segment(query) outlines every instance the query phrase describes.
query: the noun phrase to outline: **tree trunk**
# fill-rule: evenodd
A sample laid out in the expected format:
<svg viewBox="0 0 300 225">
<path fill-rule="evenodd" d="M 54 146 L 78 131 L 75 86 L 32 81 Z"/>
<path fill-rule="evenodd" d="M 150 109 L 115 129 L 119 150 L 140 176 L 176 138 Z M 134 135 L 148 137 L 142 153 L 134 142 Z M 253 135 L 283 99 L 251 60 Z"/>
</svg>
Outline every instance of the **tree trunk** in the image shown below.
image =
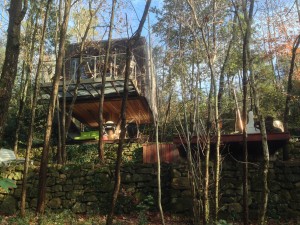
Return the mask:
<svg viewBox="0 0 300 225">
<path fill-rule="evenodd" d="M 99 151 L 98 153 L 100 161 L 101 162 L 103 163 L 104 161 L 104 153 L 103 134 L 103 110 L 105 90 L 106 76 L 106 71 L 108 67 L 109 62 L 109 58 L 111 46 L 112 33 L 114 22 L 114 16 L 115 10 L 116 0 L 113 0 L 112 3 L 112 7 L 111 14 L 109 31 L 107 47 L 106 51 L 104 69 L 102 75 L 102 82 L 99 106 L 99 138 L 98 147 Z M 125 88 L 125 83 L 124 86 Z"/>
<path fill-rule="evenodd" d="M 290 108 L 289 106 L 293 89 L 292 80 L 294 71 L 296 55 L 300 42 L 300 35 L 298 35 L 294 42 L 292 50 L 292 56 L 291 60 L 289 73 L 288 76 L 288 80 L 287 93 L 285 106 L 284 117 L 284 125 L 286 132 L 288 128 L 288 117 Z"/>
<path fill-rule="evenodd" d="M 128 95 L 129 82 L 130 70 L 130 64 L 132 56 L 132 49 L 136 42 L 140 38 L 143 27 L 151 4 L 151 0 L 147 0 L 142 18 L 140 22 L 139 26 L 137 30 L 134 34 L 129 40 L 126 52 L 126 66 L 124 84 L 124 88 L 122 100 L 121 113 L 121 130 L 117 153 L 117 159 L 115 169 L 115 178 L 114 189 L 111 202 L 111 206 L 109 214 L 107 216 L 106 225 L 112 225 L 115 207 L 116 204 L 121 182 L 120 170 L 121 166 L 123 146 L 124 141 L 126 132 L 126 107 Z"/>
<path fill-rule="evenodd" d="M 260 218 L 259 219 L 259 224 L 262 225 L 266 224 L 266 218 L 268 199 L 269 190 L 268 187 L 268 182 L 269 162 L 269 151 L 267 141 L 267 135 L 266 130 L 264 117 L 261 114 L 260 116 L 261 131 L 262 139 L 263 158 L 262 177 L 263 181 L 262 198 L 261 196 L 262 207 L 260 207 L 259 214 Z"/>
<path fill-rule="evenodd" d="M 51 3 L 52 0 L 48 0 L 44 17 L 43 28 L 42 30 L 40 43 L 39 50 L 39 59 L 36 73 L 34 91 L 33 96 L 32 109 L 29 128 L 28 135 L 26 152 L 24 168 L 22 184 L 21 203 L 21 216 L 25 216 L 26 201 L 27 183 L 28 172 L 29 164 L 29 158 L 32 145 L 33 136 L 34 128 L 34 124 L 38 94 L 40 86 L 40 76 L 41 68 L 43 60 L 44 52 L 44 45 L 45 33 L 46 29 L 49 10 Z"/>
<path fill-rule="evenodd" d="M 53 87 L 52 92 L 50 98 L 49 109 L 46 122 L 46 127 L 44 139 L 44 145 L 43 149 L 40 169 L 39 176 L 39 192 L 38 196 L 37 213 L 43 214 L 45 210 L 46 185 L 46 183 L 49 148 L 51 133 L 52 129 L 52 125 L 58 91 L 59 81 L 62 70 L 65 50 L 65 43 L 68 23 L 69 19 L 69 15 L 71 6 L 71 0 L 66 0 L 65 3 L 64 16 L 63 21 L 60 27 L 60 36 L 59 45 L 58 56 L 56 60 L 55 74 L 53 82 Z"/>
<path fill-rule="evenodd" d="M 60 123 L 61 131 L 61 136 L 59 136 L 59 138 L 61 141 L 61 148 L 62 164 L 65 164 L 67 160 L 66 149 L 66 111 L 66 93 L 67 89 L 66 84 L 66 76 L 64 68 L 64 64 L 62 70 L 63 81 L 63 85 L 62 102 L 61 116 L 60 120 L 61 124 Z M 59 114 L 59 107 L 57 107 L 58 112 Z M 59 102 L 59 97 L 58 100 Z"/>
<path fill-rule="evenodd" d="M 248 197 L 248 158 L 247 137 L 246 125 L 247 123 L 247 97 L 248 75 L 247 77 L 249 59 L 247 56 L 247 52 L 249 47 L 249 43 L 251 35 L 251 28 L 253 13 L 254 4 L 254 0 L 250 0 L 250 3 L 249 14 L 247 10 L 247 5 L 245 0 L 243 0 L 243 9 L 244 15 L 246 22 L 247 25 L 243 40 L 243 55 L 242 59 L 243 65 L 243 117 L 243 151 L 244 155 L 243 158 L 244 162 L 243 167 L 243 205 L 244 217 L 243 219 L 244 225 L 248 225 L 249 224 L 249 220 Z"/>
<path fill-rule="evenodd" d="M 20 35 L 21 23 L 26 13 L 28 4 L 28 0 L 20 1 L 22 0 L 11 0 L 10 4 L 9 13 L 9 23 L 8 28 L 7 41 L 5 55 L 0 81 L 0 100 L 1 104 L 0 111 L 0 142 L 2 141 L 3 133 L 6 120 L 8 112 L 9 105 L 12 94 L 12 92 L 14 85 L 15 78 L 17 74 L 18 61 L 20 49 Z"/>
<path fill-rule="evenodd" d="M 158 206 L 160 214 L 162 224 L 165 225 L 164 214 L 162 206 L 162 201 L 161 203 L 162 198 L 161 181 L 161 161 L 160 157 L 159 140 L 159 116 L 158 114 L 153 116 L 155 121 L 154 125 L 155 125 L 156 148 L 157 152 L 157 178 L 158 202 Z M 150 19 L 148 14 L 148 26 L 149 44 L 150 70 L 151 71 L 150 76 L 153 77 L 157 75 L 154 72 L 154 67 L 152 57 L 152 49 L 151 32 Z M 170 106 L 170 101 L 168 105 L 168 109 Z M 158 89 L 156 86 L 156 91 L 158 91 Z M 158 96 L 157 92 L 156 95 L 157 96 Z M 169 102 L 171 99 L 170 97 L 170 99 Z M 157 98 L 156 101 L 157 103 Z"/>
<path fill-rule="evenodd" d="M 94 17 L 101 7 L 103 3 L 104 2 L 100 2 L 98 6 L 95 10 L 92 10 L 92 0 L 90 0 L 89 3 L 89 9 L 90 15 L 88 23 L 83 36 L 81 40 L 80 49 L 80 55 L 78 67 L 76 73 L 76 84 L 74 90 L 74 94 L 70 105 L 69 106 L 69 111 L 68 111 L 65 123 L 66 123 L 65 128 L 65 140 L 68 136 L 68 131 L 71 123 L 73 110 L 74 106 L 75 103 L 77 98 L 79 85 L 80 85 L 80 68 L 83 62 L 83 51 L 90 28 Z M 65 147 L 65 141 L 64 139 L 63 151 L 66 152 Z"/>
<path fill-rule="evenodd" d="M 210 223 L 210 211 L 209 192 L 209 180 L 210 176 L 209 172 L 210 152 L 211 148 L 210 147 L 211 137 L 210 139 L 211 125 L 211 107 L 212 91 L 212 87 L 211 85 L 210 90 L 208 102 L 208 114 L 206 131 L 205 156 L 205 163 L 204 182 L 204 188 L 203 193 L 204 191 L 203 198 L 203 224 L 205 225 Z"/>
<path fill-rule="evenodd" d="M 124 84 L 124 88 L 122 101 L 121 114 L 121 130 L 117 153 L 117 159 L 115 167 L 115 178 L 114 189 L 112 198 L 111 207 L 110 211 L 107 217 L 106 225 L 112 225 L 114 213 L 114 211 L 118 196 L 121 182 L 121 176 L 120 172 L 122 157 L 123 145 L 125 137 L 126 131 L 126 107 L 128 95 L 128 91 L 129 87 L 128 85 L 130 72 L 130 65 L 132 54 L 132 50 L 129 45 L 127 48 L 126 55 L 126 67 Z M 127 44 L 130 45 L 130 43 Z"/>
<path fill-rule="evenodd" d="M 57 97 L 56 104 L 56 108 L 57 126 L 57 141 L 56 158 L 56 163 L 59 164 L 63 164 L 63 160 L 62 145 L 62 130 L 61 119 L 60 106 L 59 97 Z"/>
<path fill-rule="evenodd" d="M 34 4 L 33 6 L 32 4 L 30 12 L 30 22 L 31 23 L 26 26 L 26 34 L 25 41 L 28 43 L 26 47 L 25 53 L 26 57 L 26 61 L 24 61 L 22 71 L 22 78 L 20 90 L 19 108 L 16 120 L 16 129 L 14 139 L 14 144 L 13 149 L 16 155 L 17 155 L 18 149 L 19 135 L 20 129 L 22 127 L 23 123 L 23 116 L 24 108 L 26 103 L 28 86 L 29 86 L 31 71 L 32 65 L 35 46 L 37 32 L 38 30 L 38 21 L 40 13 L 40 9 L 35 15 L 33 10 L 37 10 Z M 34 24 L 33 33 L 32 30 L 32 26 L 30 26 Z M 36 16 L 36 20 L 34 22 L 34 15 Z M 24 77 L 25 73 L 26 75 L 24 79 Z"/>
<path fill-rule="evenodd" d="M 201 207 L 205 208 L 201 203 L 201 197 L 204 195 L 200 189 L 201 184 L 202 172 L 200 155 L 195 154 L 195 155 L 192 154 L 191 141 L 192 129 L 189 125 L 188 111 L 187 113 L 189 99 L 188 98 L 189 90 L 188 92 L 184 68 L 183 67 L 183 58 L 182 54 L 184 51 L 182 43 L 182 27 L 180 22 L 179 27 L 179 34 L 178 41 L 179 39 L 178 47 L 179 45 L 180 74 L 182 98 L 184 124 L 182 126 L 180 118 L 178 122 L 181 124 L 182 129 L 182 133 L 178 132 L 187 142 L 182 144 L 187 154 L 188 169 L 188 173 L 189 183 L 190 183 L 193 202 L 193 224 L 197 225 L 201 224 Z M 196 130 L 197 138 L 201 140 L 199 129 L 194 129 Z M 194 115 L 192 121 L 191 125 L 196 123 L 196 118 Z M 197 150 L 200 152 L 203 150 L 198 146 Z M 196 115 L 196 111 L 192 112 Z M 197 79 L 196 86 L 198 83 Z M 197 98 L 194 99 L 197 101 Z M 202 212 L 204 212 L 203 208 Z"/>
<path fill-rule="evenodd" d="M 156 139 L 157 161 L 157 173 L 158 197 L 158 206 L 160 214 L 161 219 L 161 223 L 164 225 L 165 225 L 163 209 L 162 207 L 161 200 L 162 193 L 161 188 L 161 167 L 160 152 L 158 136 L 159 136 L 158 125 L 158 119 L 155 125 Z"/>
<path fill-rule="evenodd" d="M 294 71 L 296 55 L 300 42 L 300 36 L 299 34 L 294 42 L 292 50 L 292 55 L 288 77 L 287 92 L 285 105 L 284 118 L 284 127 L 285 131 L 288 131 L 289 113 L 290 109 L 290 105 L 291 97 L 293 90 L 292 80 Z M 287 145 L 283 147 L 283 160 L 286 161 L 290 159 L 288 146 Z M 298 5 L 297 3 L 297 8 L 298 10 Z M 299 11 L 297 10 L 298 12 L 299 14 Z"/>
<path fill-rule="evenodd" d="M 17 156 L 18 152 L 18 146 L 20 129 L 23 122 L 23 114 L 26 98 L 27 94 L 28 82 L 29 80 L 29 73 L 26 74 L 28 76 L 24 77 L 25 75 L 25 70 L 26 65 L 25 61 L 23 61 L 22 70 L 21 83 L 19 95 L 19 106 L 16 119 L 16 127 L 14 135 L 14 141 L 13 150 L 16 156 Z"/>
</svg>

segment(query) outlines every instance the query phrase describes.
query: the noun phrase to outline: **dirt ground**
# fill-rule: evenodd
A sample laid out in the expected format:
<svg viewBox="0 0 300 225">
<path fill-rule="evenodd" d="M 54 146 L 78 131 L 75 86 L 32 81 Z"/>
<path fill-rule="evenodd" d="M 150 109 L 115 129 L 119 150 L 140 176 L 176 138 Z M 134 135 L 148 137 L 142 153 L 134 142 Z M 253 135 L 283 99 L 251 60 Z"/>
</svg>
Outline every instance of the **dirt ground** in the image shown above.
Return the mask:
<svg viewBox="0 0 300 225">
<path fill-rule="evenodd" d="M 166 225 L 192 225 L 192 219 L 190 218 L 174 215 L 169 214 L 165 214 L 164 216 Z M 115 221 L 118 223 L 124 224 L 133 225 L 141 224 L 141 219 L 136 216 L 132 215 L 130 216 L 118 216 Z M 284 220 L 279 220 L 269 219 L 267 225 L 300 225 L 300 220 L 292 220 L 288 221 Z M 161 221 L 159 214 L 155 213 L 147 213 L 147 221 L 149 222 L 144 224 L 147 225 L 158 225 L 162 224 Z M 219 224 L 226 225 L 241 225 L 243 224 L 240 220 L 239 222 L 235 221 L 233 222 L 227 221 L 227 223 L 221 223 Z M 257 225 L 258 223 L 253 221 L 249 224 L 252 225 Z"/>
<path fill-rule="evenodd" d="M 116 224 L 131 225 L 145 224 L 146 225 L 158 225 L 162 224 L 161 221 L 160 215 L 157 213 L 147 213 L 146 216 L 147 219 L 147 223 L 141 223 L 141 218 L 140 218 L 136 215 L 116 216 L 114 222 L 115 220 Z M 192 225 L 192 219 L 190 218 L 167 213 L 164 215 L 165 223 L 167 225 Z M 292 220 L 288 221 L 284 220 L 279 220 L 269 219 L 267 225 L 300 225 L 300 220 Z M 227 221 L 227 223 L 220 223 L 220 225 L 240 225 L 244 224 L 240 221 Z M 250 225 L 256 225 L 259 223 L 252 221 L 251 221 Z"/>
<path fill-rule="evenodd" d="M 22 218 L 18 215 L 8 216 L 4 216 L 0 214 L 0 225 L 18 225 L 22 224 L 27 225 L 38 225 L 36 224 L 51 225 L 55 224 L 58 225 L 104 225 L 106 221 L 105 216 L 95 215 L 74 215 L 68 218 L 68 216 L 64 215 L 53 214 L 46 216 L 41 220 L 37 217 L 32 215 L 26 218 Z M 161 219 L 159 213 L 146 212 L 148 213 L 137 215 L 133 214 L 129 215 L 121 215 L 115 216 L 113 225 L 158 225 L 162 224 Z M 187 217 L 171 214 L 165 213 L 164 217 L 166 225 L 192 225 L 192 219 Z M 266 225 L 300 225 L 300 220 L 289 220 L 291 221 L 269 219 Z M 244 224 L 240 221 L 220 221 L 219 225 L 241 225 Z M 251 221 L 250 225 L 255 225 L 259 223 Z"/>
</svg>

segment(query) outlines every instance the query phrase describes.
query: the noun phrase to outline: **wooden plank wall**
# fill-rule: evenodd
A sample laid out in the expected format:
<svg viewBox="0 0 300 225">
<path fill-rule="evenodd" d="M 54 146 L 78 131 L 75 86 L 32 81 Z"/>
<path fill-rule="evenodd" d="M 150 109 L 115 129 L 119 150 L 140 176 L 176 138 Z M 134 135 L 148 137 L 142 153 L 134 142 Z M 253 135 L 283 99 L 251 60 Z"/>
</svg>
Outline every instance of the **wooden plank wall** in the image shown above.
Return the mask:
<svg viewBox="0 0 300 225">
<path fill-rule="evenodd" d="M 179 158 L 179 154 L 178 150 L 174 144 L 170 143 L 160 143 L 159 146 L 160 152 L 160 156 L 161 162 L 166 163 L 171 163 L 177 161 Z M 148 143 L 143 145 L 143 163 L 156 163 L 157 161 L 157 156 L 156 143 Z"/>
</svg>

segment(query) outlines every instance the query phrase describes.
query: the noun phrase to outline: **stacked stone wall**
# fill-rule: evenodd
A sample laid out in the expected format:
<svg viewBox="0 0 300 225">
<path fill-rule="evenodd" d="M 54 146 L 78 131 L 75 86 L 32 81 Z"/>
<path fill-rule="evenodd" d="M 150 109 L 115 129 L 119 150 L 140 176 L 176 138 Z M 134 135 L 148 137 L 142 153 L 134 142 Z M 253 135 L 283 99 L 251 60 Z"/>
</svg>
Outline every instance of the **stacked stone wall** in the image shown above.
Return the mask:
<svg viewBox="0 0 300 225">
<path fill-rule="evenodd" d="M 75 213 L 106 213 L 109 206 L 111 194 L 113 189 L 114 175 L 113 166 L 102 167 L 92 164 L 80 165 L 52 166 L 48 168 L 47 183 L 47 209 L 54 211 L 70 210 Z M 285 162 L 278 160 L 270 162 L 269 179 L 269 185 L 270 191 L 268 209 L 268 216 L 275 218 L 300 218 L 300 161 L 294 157 L 292 161 Z M 116 213 L 128 213 L 137 210 L 137 206 L 150 194 L 156 200 L 157 192 L 156 164 L 128 163 L 122 166 L 122 184 Z M 174 164 L 162 164 L 162 202 L 165 210 L 176 213 L 191 213 L 192 202 L 186 162 L 182 161 Z M 242 163 L 226 157 L 223 161 L 221 175 L 221 218 L 236 219 L 242 217 Z M 17 187 L 8 193 L 0 192 L 0 213 L 14 213 L 19 209 L 23 166 L 18 165 L 7 168 L 1 175 L 16 180 Z M 260 206 L 261 191 L 262 183 L 261 166 L 259 162 L 251 162 L 249 166 L 249 208 L 251 217 L 256 219 Z M 27 198 L 27 207 L 34 210 L 37 204 L 38 182 L 38 167 L 32 167 L 29 174 Z M 299 145 L 294 145 L 293 152 L 299 152 Z"/>
</svg>

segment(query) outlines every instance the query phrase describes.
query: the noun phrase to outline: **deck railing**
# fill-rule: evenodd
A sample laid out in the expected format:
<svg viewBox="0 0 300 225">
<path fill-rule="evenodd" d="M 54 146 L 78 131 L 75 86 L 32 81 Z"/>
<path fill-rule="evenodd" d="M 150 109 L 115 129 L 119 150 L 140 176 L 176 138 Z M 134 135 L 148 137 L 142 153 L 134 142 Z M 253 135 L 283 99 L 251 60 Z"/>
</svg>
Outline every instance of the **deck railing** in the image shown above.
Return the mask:
<svg viewBox="0 0 300 225">
<path fill-rule="evenodd" d="M 77 57 L 72 58 L 65 60 L 65 64 L 64 71 L 67 80 L 75 80 L 79 74 L 81 79 L 85 79 L 100 78 L 104 72 L 105 60 L 105 55 L 100 55 L 98 56 L 91 56 L 83 57 L 83 62 L 79 65 L 79 58 Z M 110 55 L 109 62 L 105 72 L 107 78 L 116 79 L 121 79 L 125 77 L 126 61 L 126 53 L 119 53 Z M 55 69 L 55 61 L 45 61 L 43 65 L 42 74 L 42 83 L 52 82 L 51 81 L 54 75 Z M 140 73 L 137 68 L 137 64 L 134 56 L 131 60 L 130 67 L 131 71 L 130 76 L 131 79 L 136 80 L 139 73 Z"/>
</svg>

